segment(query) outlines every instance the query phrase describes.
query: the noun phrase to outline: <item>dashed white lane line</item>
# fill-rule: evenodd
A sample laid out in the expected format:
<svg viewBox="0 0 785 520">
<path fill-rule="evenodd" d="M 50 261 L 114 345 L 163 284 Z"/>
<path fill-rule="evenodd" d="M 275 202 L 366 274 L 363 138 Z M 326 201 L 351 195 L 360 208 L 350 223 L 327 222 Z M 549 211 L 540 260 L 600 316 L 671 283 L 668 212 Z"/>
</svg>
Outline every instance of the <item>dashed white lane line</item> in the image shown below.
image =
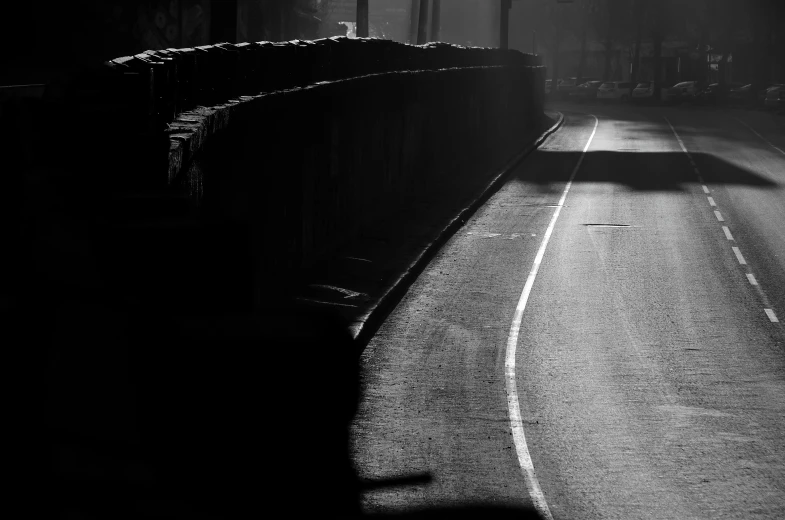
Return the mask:
<svg viewBox="0 0 785 520">
<path fill-rule="evenodd" d="M 689 161 L 692 166 L 705 194 L 709 194 L 710 190 L 704 182 L 700 173 L 693 159 L 676 130 L 667 117 L 664 117 L 671 129 L 682 151 L 686 154 Z M 753 274 L 745 273 L 750 284 L 756 288 L 761 298 L 764 305 L 770 305 L 769 301 L 765 294 L 762 290 Z M 732 249 L 740 265 L 748 265 L 738 246 L 732 246 Z M 772 147 L 780 152 L 785 154 L 782 150 L 778 148 L 764 138 L 748 125 L 737 118 L 738 121 L 746 126 L 754 133 Z M 779 323 L 777 316 L 771 308 L 763 308 L 772 323 Z M 728 226 L 723 225 L 722 228 L 726 238 L 730 241 L 735 241 Z M 719 210 L 714 210 L 714 214 L 718 221 L 725 222 Z M 717 207 L 716 203 L 712 197 L 708 195 L 707 199 L 711 207 Z"/>
<path fill-rule="evenodd" d="M 535 507 L 542 517 L 548 520 L 553 520 L 549 507 L 536 477 L 532 460 L 527 446 L 517 390 L 516 367 L 516 353 L 520 328 L 527 302 L 551 235 L 574 179 L 582 163 L 588 149 L 595 135 L 599 121 L 597 117 L 592 115 L 595 119 L 594 128 L 577 163 L 572 172 L 549 224 L 537 253 L 518 302 L 508 336 L 505 357 L 505 382 L 507 394 L 508 410 L 514 443 L 520 466 L 524 472 L 526 484 L 531 498 Z"/>
<path fill-rule="evenodd" d="M 745 265 L 747 264 L 739 248 L 735 246 L 732 247 L 732 248 L 735 255 L 738 261 L 741 265 Z"/>
<path fill-rule="evenodd" d="M 780 153 L 785 155 L 785 151 L 782 149 L 776 146 L 756 131 L 749 125 L 743 121 L 737 118 L 734 118 L 738 121 L 768 145 Z"/>
</svg>

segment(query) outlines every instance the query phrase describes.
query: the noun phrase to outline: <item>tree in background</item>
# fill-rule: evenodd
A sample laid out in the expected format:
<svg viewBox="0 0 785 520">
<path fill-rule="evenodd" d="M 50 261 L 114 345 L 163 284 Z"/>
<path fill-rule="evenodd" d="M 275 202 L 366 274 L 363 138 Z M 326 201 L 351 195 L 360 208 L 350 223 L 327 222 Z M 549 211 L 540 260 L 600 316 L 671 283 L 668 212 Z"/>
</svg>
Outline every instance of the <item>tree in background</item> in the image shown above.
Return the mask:
<svg viewBox="0 0 785 520">
<path fill-rule="evenodd" d="M 634 24 L 635 38 L 634 57 L 633 57 L 631 77 L 632 88 L 638 83 L 640 72 L 640 57 L 647 12 L 649 6 L 646 0 L 635 0 L 632 9 L 632 19 Z"/>
<path fill-rule="evenodd" d="M 579 34 L 583 26 L 581 17 L 582 11 L 578 7 L 582 4 L 578 2 L 572 5 L 561 5 L 551 0 L 537 0 L 528 7 L 533 17 L 542 21 L 538 24 L 537 35 L 538 41 L 542 42 L 551 59 L 552 67 L 550 75 L 554 82 L 558 80 L 560 71 L 560 54 L 565 40 L 575 38 L 574 34 Z"/>
<path fill-rule="evenodd" d="M 748 16 L 749 12 L 745 7 L 746 2 L 739 0 L 717 0 L 716 4 L 710 12 L 715 15 L 717 33 L 715 37 L 716 46 L 720 51 L 722 56 L 718 65 L 719 83 L 724 86 L 728 75 L 727 66 L 729 58 L 736 48 L 737 43 L 749 36 Z"/>
<path fill-rule="evenodd" d="M 682 56 L 683 79 L 693 79 L 705 84 L 709 79 L 709 55 L 713 56 L 720 83 L 731 77 L 730 62 L 735 53 L 738 74 L 751 70 L 750 77 L 759 84 L 785 79 L 785 3 L 781 0 L 576 0 L 571 4 L 560 6 L 553 0 L 532 0 L 527 8 L 537 23 L 537 37 L 545 46 L 552 62 L 550 77 L 559 77 L 561 49 L 568 40 L 581 47 L 577 70 L 578 82 L 585 74 L 589 43 L 601 41 L 605 51 L 601 68 L 604 80 L 616 79 L 620 70 L 612 61 L 620 59 L 617 50 L 620 44 L 628 44 L 632 52 L 631 80 L 636 83 L 641 77 L 640 59 L 645 47 L 651 48 L 655 89 L 658 97 L 664 71 L 664 45 L 668 42 L 684 42 L 689 52 Z M 744 57 L 753 61 L 749 66 L 741 66 Z"/>
<path fill-rule="evenodd" d="M 602 0 L 581 0 L 574 5 L 574 14 L 570 18 L 572 22 L 571 27 L 573 34 L 579 35 L 580 45 L 580 51 L 578 67 L 576 78 L 576 84 L 582 84 L 586 67 L 587 47 L 588 40 L 590 33 L 594 36 L 595 29 L 599 22 Z"/>
<path fill-rule="evenodd" d="M 630 3 L 626 0 L 592 0 L 597 4 L 590 18 L 597 26 L 597 32 L 602 35 L 605 48 L 605 59 L 602 80 L 622 79 L 617 74 L 612 77 L 612 62 L 614 55 L 614 45 L 628 40 L 631 16 Z"/>
<path fill-rule="evenodd" d="M 679 36 L 681 23 L 684 19 L 684 3 L 677 0 L 646 0 L 648 4 L 648 32 L 652 41 L 653 55 L 653 99 L 660 99 L 663 67 L 662 54 L 663 42 L 669 37 Z"/>
<path fill-rule="evenodd" d="M 240 4 L 245 6 L 247 21 L 247 41 L 287 41 L 297 39 L 319 39 L 319 32 L 321 22 L 333 4 L 332 0 L 240 0 Z"/>
<path fill-rule="evenodd" d="M 772 81 L 785 82 L 785 4 L 780 0 L 752 0 L 744 4 L 748 12 L 749 29 L 753 36 L 752 40 L 755 57 L 753 68 L 753 84 L 756 90 L 764 87 Z"/>
</svg>

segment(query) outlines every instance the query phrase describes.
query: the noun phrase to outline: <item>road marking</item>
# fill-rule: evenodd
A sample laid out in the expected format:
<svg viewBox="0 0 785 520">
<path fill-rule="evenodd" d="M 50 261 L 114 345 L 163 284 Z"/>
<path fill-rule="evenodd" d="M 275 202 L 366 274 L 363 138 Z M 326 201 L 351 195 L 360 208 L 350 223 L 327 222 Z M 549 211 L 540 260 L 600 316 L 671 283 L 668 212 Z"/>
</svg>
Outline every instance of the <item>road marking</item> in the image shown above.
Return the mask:
<svg viewBox="0 0 785 520">
<path fill-rule="evenodd" d="M 746 127 L 768 145 L 782 154 L 785 155 L 785 151 L 780 148 L 776 146 L 756 131 L 749 125 L 743 121 L 737 118 L 734 118 Z"/>
<path fill-rule="evenodd" d="M 516 366 L 516 353 L 520 328 L 524 311 L 534 282 L 550 238 L 573 181 L 582 163 L 588 149 L 596 133 L 599 121 L 597 117 L 592 115 L 595 119 L 595 126 L 569 179 L 543 238 L 526 281 L 516 308 L 507 341 L 505 357 L 505 382 L 507 394 L 508 410 L 514 442 L 519 463 L 525 474 L 528 491 L 536 509 L 547 520 L 553 520 L 549 507 L 536 477 L 532 460 L 527 445 L 523 425 L 517 389 Z"/>
<path fill-rule="evenodd" d="M 704 193 L 709 194 L 709 189 L 703 181 L 700 174 L 690 153 L 673 125 L 667 117 L 663 116 L 663 118 L 670 128 L 673 135 L 684 153 L 687 154 L 687 158 L 695 171 Z M 747 273 L 747 279 L 758 291 L 762 300 L 764 305 L 770 305 L 765 293 L 761 289 L 758 282 L 752 274 Z M 757 132 L 749 125 L 740 119 L 734 118 L 740 123 L 750 129 L 750 131 L 759 137 L 770 146 L 785 156 L 783 151 L 772 144 L 764 137 Z M 733 247 L 733 252 L 741 265 L 747 265 L 747 262 L 738 247 Z M 780 323 L 772 309 L 766 308 L 765 311 L 772 323 Z M 733 240 L 733 237 L 728 226 L 722 226 L 722 230 L 728 240 Z M 714 216 L 721 222 L 726 222 L 719 210 L 714 210 Z M 713 197 L 708 197 L 709 203 L 712 207 L 716 207 Z"/>
<path fill-rule="evenodd" d="M 710 193 L 708 188 L 705 184 L 697 168 L 693 159 L 673 125 L 667 117 L 663 116 L 671 129 L 681 149 L 687 156 L 694 169 L 699 182 L 702 184 L 702 188 L 705 194 Z M 770 305 L 767 297 L 759 285 L 754 275 L 747 273 L 746 275 L 748 280 L 751 285 L 755 286 L 762 300 L 764 305 Z M 744 122 L 736 118 L 741 123 L 754 133 L 769 145 L 781 153 L 785 154 L 785 152 L 771 143 Z M 732 248 L 740 265 L 747 265 L 747 263 L 738 247 L 733 246 Z M 774 312 L 771 308 L 763 308 L 772 323 L 780 323 Z M 726 226 L 722 226 L 726 238 L 730 241 L 734 240 L 729 228 Z M 715 210 L 714 213 L 718 221 L 725 222 L 719 210 Z M 717 207 L 712 197 L 708 197 L 709 202 L 712 207 Z"/>
<path fill-rule="evenodd" d="M 716 207 L 716 204 L 713 198 L 709 196 L 708 198 L 707 196 L 710 206 L 715 207 Z"/>
<path fill-rule="evenodd" d="M 357 305 L 339 303 L 335 302 L 331 302 L 313 299 L 298 297 L 297 300 L 306 302 L 324 305 L 337 306 L 342 307 L 353 308 L 357 308 Z"/>
<path fill-rule="evenodd" d="M 703 179 L 697 166 L 692 156 L 686 147 L 684 143 L 667 117 L 663 117 L 669 125 L 682 151 L 686 154 L 689 161 L 694 170 L 695 173 L 702 185 L 704 183 Z M 706 193 L 708 193 L 708 189 L 704 184 L 703 188 Z"/>
<path fill-rule="evenodd" d="M 337 292 L 344 294 L 344 298 L 352 298 L 363 295 L 365 294 L 363 293 L 353 291 L 343 288 L 330 285 L 318 284 L 310 284 L 309 287 L 331 290 Z"/>
<path fill-rule="evenodd" d="M 471 231 L 466 233 L 468 234 L 466 235 L 471 235 L 478 236 L 482 238 L 491 238 L 501 236 L 501 234 L 499 233 L 483 232 L 475 232 Z"/>
<path fill-rule="evenodd" d="M 509 240 L 513 240 L 523 236 L 519 233 L 513 233 L 509 235 L 503 235 L 499 233 L 483 232 L 467 232 L 467 235 L 474 236 L 481 238 L 492 238 L 501 237 L 501 239 Z"/>
<path fill-rule="evenodd" d="M 732 247 L 732 248 L 736 256 L 739 263 L 743 265 L 746 265 L 746 261 L 743 256 L 739 248 L 735 246 Z"/>
</svg>

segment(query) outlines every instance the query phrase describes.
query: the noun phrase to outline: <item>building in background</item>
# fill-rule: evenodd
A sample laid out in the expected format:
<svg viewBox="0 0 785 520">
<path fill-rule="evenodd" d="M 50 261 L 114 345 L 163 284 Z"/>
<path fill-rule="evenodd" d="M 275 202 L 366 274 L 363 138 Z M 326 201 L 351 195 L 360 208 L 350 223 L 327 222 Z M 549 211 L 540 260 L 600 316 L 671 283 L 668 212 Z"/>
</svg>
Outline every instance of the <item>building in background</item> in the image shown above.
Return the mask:
<svg viewBox="0 0 785 520">
<path fill-rule="evenodd" d="M 133 55 L 147 50 L 198 46 L 224 42 L 308 40 L 347 34 L 347 26 L 356 23 L 356 0 L 74 0 L 70 2 L 54 2 L 42 7 L 30 2 L 10 2 L 0 19 L 0 51 L 3 65 L 0 69 L 0 84 L 45 83 L 69 70 L 120 56 Z M 441 0 L 440 40 L 467 46 L 496 47 L 499 42 L 500 1 L 495 0 Z M 369 0 L 369 36 L 404 42 L 412 41 L 412 22 L 418 23 L 419 0 Z M 425 23 L 431 33 L 430 19 Z"/>
<path fill-rule="evenodd" d="M 495 0 L 442 0 L 440 12 L 440 41 L 467 46 L 496 47 L 499 43 L 500 2 Z M 420 0 L 369 0 L 369 36 L 387 39 L 407 43 L 416 43 L 416 34 L 419 21 Z M 323 28 L 332 27 L 337 24 L 347 23 L 352 28 L 349 35 L 353 35 L 353 26 L 356 21 L 356 0 L 330 0 L 325 15 Z M 430 13 L 426 23 L 428 41 L 432 41 Z M 433 2 L 429 1 L 429 12 Z"/>
<path fill-rule="evenodd" d="M 233 0 L 231 1 L 222 1 L 226 22 L 222 25 L 228 29 L 224 34 L 213 33 L 211 37 L 213 43 L 224 41 L 235 43 L 253 41 L 286 41 L 298 39 L 309 40 L 320 38 L 321 26 L 333 0 Z M 232 39 L 231 31 L 233 15 L 236 29 Z"/>
<path fill-rule="evenodd" d="M 106 18 L 107 25 L 113 33 L 126 35 L 129 30 L 137 52 L 152 49 L 162 49 L 172 47 L 191 47 L 208 44 L 210 37 L 210 0 L 160 0 L 155 2 L 106 2 L 104 9 L 111 12 Z"/>
<path fill-rule="evenodd" d="M 45 6 L 30 2 L 12 2 L 4 8 L 0 23 L 0 84 L 45 83 L 69 70 L 120 56 L 137 54 L 146 50 L 179 47 L 192 47 L 222 42 L 236 43 L 246 41 L 282 41 L 296 39 L 315 39 L 323 36 L 321 27 L 332 0 L 74 0 L 70 2 L 51 2 Z"/>
<path fill-rule="evenodd" d="M 388 39 L 401 42 L 407 42 L 408 38 L 412 0 L 369 0 L 369 37 Z M 356 0 L 328 0 L 324 13 L 324 18 L 322 28 L 322 37 L 333 36 L 327 32 L 337 25 L 348 28 L 347 35 L 354 38 L 354 26 L 356 22 Z"/>
<path fill-rule="evenodd" d="M 500 10 L 501 4 L 498 0 L 494 1 L 480 0 L 442 0 L 441 5 L 441 40 L 445 42 L 465 46 L 488 47 L 499 47 Z"/>
</svg>

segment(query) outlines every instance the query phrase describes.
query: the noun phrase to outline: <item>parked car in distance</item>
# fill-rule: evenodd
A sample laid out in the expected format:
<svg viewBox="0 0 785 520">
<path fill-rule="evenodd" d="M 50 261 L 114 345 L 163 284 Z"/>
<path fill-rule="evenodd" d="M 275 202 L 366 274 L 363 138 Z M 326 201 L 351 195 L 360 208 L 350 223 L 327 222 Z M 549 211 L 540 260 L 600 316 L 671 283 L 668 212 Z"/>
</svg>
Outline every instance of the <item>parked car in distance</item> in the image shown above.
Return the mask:
<svg viewBox="0 0 785 520">
<path fill-rule="evenodd" d="M 596 81 L 590 81 L 580 84 L 575 90 L 569 94 L 570 98 L 578 102 L 584 102 L 596 100 L 597 96 L 597 92 L 600 86 L 604 82 L 594 80 Z"/>
<path fill-rule="evenodd" d="M 699 89 L 695 96 L 695 100 L 704 104 L 714 104 L 726 102 L 727 97 L 732 89 L 737 88 L 742 88 L 744 85 L 737 83 L 727 83 L 723 84 L 717 83 L 713 83 L 701 89 Z"/>
<path fill-rule="evenodd" d="M 638 103 L 646 101 L 650 101 L 654 99 L 655 82 L 651 81 L 638 82 L 632 92 L 632 96 L 631 100 Z M 669 86 L 661 82 L 660 83 L 660 100 L 666 100 Z"/>
<path fill-rule="evenodd" d="M 783 85 L 779 84 L 774 84 L 768 84 L 764 87 L 759 89 L 756 93 L 757 100 L 759 105 L 763 106 L 765 103 L 766 97 L 769 89 L 779 87 Z"/>
<path fill-rule="evenodd" d="M 671 102 L 677 102 L 681 101 L 694 100 L 698 90 L 698 81 L 684 81 L 674 85 L 667 90 L 667 99 Z"/>
<path fill-rule="evenodd" d="M 739 87 L 731 88 L 728 92 L 726 99 L 727 103 L 731 105 L 741 105 L 754 103 L 754 93 L 752 84 L 747 84 Z"/>
<path fill-rule="evenodd" d="M 613 81 L 609 82 L 603 82 L 598 89 L 597 95 L 597 99 L 603 101 L 608 101 L 612 100 L 621 101 L 627 101 L 630 96 L 630 90 L 634 85 L 630 82 Z"/>
<path fill-rule="evenodd" d="M 785 85 L 779 85 L 768 88 L 766 92 L 765 105 L 766 108 L 778 108 L 780 109 L 785 108 Z"/>
<path fill-rule="evenodd" d="M 576 87 L 576 78 L 567 78 L 558 80 L 556 87 L 556 92 L 562 97 L 567 97 Z"/>
<path fill-rule="evenodd" d="M 645 82 L 638 82 L 632 92 L 632 100 L 635 101 L 649 100 L 652 99 L 654 90 L 654 83 L 649 81 Z"/>
</svg>

